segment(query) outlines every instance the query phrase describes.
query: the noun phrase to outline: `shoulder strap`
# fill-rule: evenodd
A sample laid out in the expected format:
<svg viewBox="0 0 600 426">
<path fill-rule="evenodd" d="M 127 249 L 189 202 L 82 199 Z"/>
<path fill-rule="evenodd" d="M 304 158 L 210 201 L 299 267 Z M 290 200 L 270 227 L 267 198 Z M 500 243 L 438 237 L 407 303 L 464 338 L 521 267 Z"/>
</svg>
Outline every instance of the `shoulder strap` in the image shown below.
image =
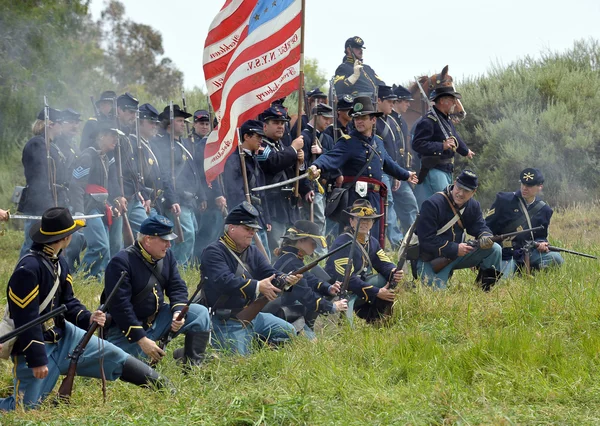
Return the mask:
<svg viewBox="0 0 600 426">
<path fill-rule="evenodd" d="M 364 258 L 366 259 L 368 264 L 369 270 L 372 270 L 373 268 L 372 263 L 370 259 L 370 257 L 367 251 L 363 246 L 363 245 L 358 242 L 357 243 L 357 244 L 360 249 L 362 253 Z"/>
<path fill-rule="evenodd" d="M 392 137 L 395 143 L 395 137 L 392 131 L 391 130 L 389 125 L 385 119 L 381 117 L 378 117 L 378 120 L 381 120 L 384 124 L 384 128 L 382 133 L 380 136 L 382 140 L 390 133 L 392 133 Z"/>
<path fill-rule="evenodd" d="M 522 198 L 518 197 L 518 199 L 525 217 L 529 228 L 532 228 L 531 219 L 527 207 L 523 201 Z M 545 204 L 545 202 L 541 201 L 532 209 L 531 214 L 531 216 L 536 216 L 534 215 L 542 209 Z M 530 232 L 533 241 L 535 239 L 533 233 L 533 231 Z"/>
<path fill-rule="evenodd" d="M 533 208 L 529 211 L 522 201 L 520 197 L 516 197 L 519 199 L 519 203 L 524 214 L 512 221 L 502 229 L 501 233 L 503 234 L 515 231 L 519 226 L 524 226 L 526 222 L 531 229 L 530 218 L 535 216 L 546 204 L 545 202 L 540 200 Z"/>
<path fill-rule="evenodd" d="M 246 263 L 242 261 L 242 259 L 232 250 L 221 240 L 219 240 L 226 248 L 242 268 L 249 276 L 252 276 L 251 272 L 250 274 L 250 269 Z"/>
<path fill-rule="evenodd" d="M 463 226 L 461 214 L 465 210 L 464 206 L 459 213 L 456 209 L 453 204 L 449 198 L 444 192 L 440 192 L 444 197 L 445 198 L 454 214 L 454 216 L 450 222 L 448 223 L 452 222 L 452 223 L 446 230 L 450 228 L 454 223 L 458 222 L 458 224 L 463 230 L 464 228 L 464 224 Z M 444 229 L 444 231 L 442 233 L 446 231 Z"/>
<path fill-rule="evenodd" d="M 280 271 L 286 273 L 285 270 L 286 266 L 290 264 L 294 259 L 295 254 L 294 256 L 293 253 L 291 257 L 290 255 L 289 258 L 277 269 Z"/>
</svg>

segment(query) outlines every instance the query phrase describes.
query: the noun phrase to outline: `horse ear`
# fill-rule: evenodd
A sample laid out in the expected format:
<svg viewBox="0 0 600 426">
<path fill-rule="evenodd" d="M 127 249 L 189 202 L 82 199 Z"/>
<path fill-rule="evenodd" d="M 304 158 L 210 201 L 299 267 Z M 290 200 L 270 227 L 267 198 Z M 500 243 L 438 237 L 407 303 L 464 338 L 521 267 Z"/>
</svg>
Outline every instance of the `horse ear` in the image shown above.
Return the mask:
<svg viewBox="0 0 600 426">
<path fill-rule="evenodd" d="M 441 74 L 439 79 L 443 81 L 447 75 L 448 71 L 448 65 L 446 65 L 442 70 Z"/>
<path fill-rule="evenodd" d="M 393 84 L 392 87 L 392 89 L 396 89 L 398 86 L 395 84 Z"/>
</svg>

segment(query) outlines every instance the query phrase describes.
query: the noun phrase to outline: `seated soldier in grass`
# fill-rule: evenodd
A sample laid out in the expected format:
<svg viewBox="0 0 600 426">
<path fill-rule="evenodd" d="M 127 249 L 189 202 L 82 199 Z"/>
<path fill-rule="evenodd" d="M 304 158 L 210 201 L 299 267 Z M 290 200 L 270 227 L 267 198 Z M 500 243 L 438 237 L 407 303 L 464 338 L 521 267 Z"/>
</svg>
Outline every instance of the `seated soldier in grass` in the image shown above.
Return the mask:
<svg viewBox="0 0 600 426">
<path fill-rule="evenodd" d="M 247 355 L 250 351 L 253 338 L 259 338 L 274 343 L 283 343 L 297 332 L 291 324 L 271 314 L 260 312 L 253 320 L 242 323 L 236 316 L 248 305 L 262 295 L 269 300 L 274 300 L 281 291 L 272 281 L 283 280 L 289 285 L 295 285 L 303 275 L 291 275 L 283 277 L 281 272 L 273 268 L 256 246 L 251 245 L 255 233 L 261 228 L 258 222 L 259 213 L 250 203 L 244 202 L 231 210 L 225 220 L 225 230 L 223 236 L 217 241 L 207 246 L 202 255 L 201 262 L 204 282 L 203 291 L 203 303 L 211 309 L 214 334 L 213 345 L 218 348 L 242 355 Z"/>
<path fill-rule="evenodd" d="M 396 265 L 392 262 L 381 248 L 377 239 L 369 234 L 374 224 L 383 214 L 378 214 L 368 200 L 358 199 L 345 212 L 350 216 L 349 225 L 339 237 L 333 243 L 332 250 L 352 240 L 355 232 L 358 232 L 356 243 L 353 253 L 353 261 L 348 289 L 352 294 L 348 303 L 348 315 L 352 315 L 352 308 L 358 316 L 369 321 L 377 321 L 381 316 L 380 307 L 374 303 L 377 298 L 387 302 L 394 302 L 396 294 L 393 290 L 389 289 L 389 282 L 393 280 L 400 283 L 404 276 L 403 270 L 396 270 Z M 325 271 L 336 280 L 343 282 L 346 266 L 349 261 L 351 246 L 328 257 Z"/>
<path fill-rule="evenodd" d="M 455 181 L 441 192 L 436 193 L 423 203 L 417 228 L 420 249 L 417 267 L 421 279 L 425 284 L 442 289 L 447 288 L 447 282 L 454 270 L 475 267 L 480 267 L 479 279 L 484 290 L 489 290 L 497 281 L 500 275 L 501 259 L 501 247 L 491 239 L 493 234 L 484 221 L 480 205 L 473 197 L 478 186 L 478 178 L 472 171 L 464 170 Z M 471 246 L 465 242 L 466 233 L 477 238 L 478 247 Z M 443 267 L 436 272 L 436 264 L 441 261 Z"/>
<path fill-rule="evenodd" d="M 270 312 L 293 323 L 299 319 L 303 319 L 305 324 L 304 330 L 308 337 L 314 337 L 314 324 L 319 314 L 326 314 L 339 312 L 347 310 L 347 301 L 344 299 L 333 302 L 329 299 L 339 293 L 341 283 L 338 281 L 333 284 L 329 284 L 330 276 L 317 266 L 311 270 L 304 273 L 302 279 L 288 291 L 283 292 L 282 296 L 266 305 L 262 312 Z M 319 233 L 319 224 L 304 220 L 298 220 L 287 230 L 282 239 L 281 247 L 274 251 L 278 257 L 273 268 L 287 273 L 302 268 L 304 264 L 304 257 L 313 255 L 317 247 L 326 251 L 327 245 L 324 238 Z"/>
<path fill-rule="evenodd" d="M 535 168 L 525 168 L 520 175 L 520 190 L 513 192 L 499 192 L 486 218 L 487 225 L 494 234 L 504 234 L 540 226 L 545 229 L 535 231 L 514 237 L 503 242 L 502 257 L 502 270 L 504 278 L 513 276 L 518 267 L 524 267 L 526 256 L 529 256 L 530 268 L 539 269 L 554 265 L 561 266 L 564 261 L 560 253 L 549 251 L 548 230 L 553 211 L 547 204 L 538 197 L 542 190 L 544 181 L 544 177 L 541 171 Z"/>
</svg>

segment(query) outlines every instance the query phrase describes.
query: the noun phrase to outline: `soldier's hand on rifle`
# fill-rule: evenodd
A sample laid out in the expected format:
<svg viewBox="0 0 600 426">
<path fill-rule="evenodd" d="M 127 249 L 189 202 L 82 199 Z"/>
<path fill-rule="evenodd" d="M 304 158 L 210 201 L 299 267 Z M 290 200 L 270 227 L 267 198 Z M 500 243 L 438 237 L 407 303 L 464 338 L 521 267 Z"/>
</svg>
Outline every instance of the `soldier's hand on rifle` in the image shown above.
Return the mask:
<svg viewBox="0 0 600 426">
<path fill-rule="evenodd" d="M 157 362 L 161 360 L 161 358 L 165 356 L 165 352 L 157 345 L 155 341 L 152 340 L 147 337 L 143 337 L 137 342 L 142 350 L 152 361 Z"/>
<path fill-rule="evenodd" d="M 297 151 L 303 150 L 302 149 L 304 145 L 304 140 L 302 136 L 300 136 L 292 141 L 291 146 Z"/>
<path fill-rule="evenodd" d="M 181 212 L 180 204 L 176 203 L 171 206 L 171 211 L 177 216 L 179 216 Z"/>
<path fill-rule="evenodd" d="M 341 283 L 340 281 L 336 281 L 333 285 L 331 285 L 328 291 L 330 295 L 334 296 L 338 294 L 340 294 L 339 293 L 341 289 Z"/>
<path fill-rule="evenodd" d="M 277 294 L 282 290 L 272 285 L 271 282 L 275 277 L 275 274 L 269 277 L 262 280 L 258 283 L 259 288 L 259 292 L 265 296 L 269 301 L 273 300 L 277 298 Z"/>
<path fill-rule="evenodd" d="M 468 151 L 467 158 L 472 159 L 475 155 L 475 153 L 473 151 L 469 149 Z"/>
<path fill-rule="evenodd" d="M 177 321 L 177 317 L 179 316 L 179 312 L 175 312 L 173 315 L 171 327 L 171 331 L 173 331 L 175 333 L 179 331 L 184 324 L 185 323 L 185 319 L 184 317 L 181 321 Z"/>
<path fill-rule="evenodd" d="M 378 298 L 385 301 L 392 302 L 393 302 L 395 298 L 395 294 L 394 290 L 390 290 L 389 287 L 389 282 L 388 284 L 382 288 L 380 288 L 376 298 Z"/>
<path fill-rule="evenodd" d="M 304 151 L 301 149 L 297 151 L 297 160 L 299 163 L 303 163 L 304 161 Z"/>
<path fill-rule="evenodd" d="M 144 200 L 143 206 L 147 215 L 150 215 L 151 211 L 151 200 L 146 200 L 145 202 Z"/>
<path fill-rule="evenodd" d="M 116 208 L 117 208 L 120 214 L 122 214 L 125 212 L 127 212 L 127 207 L 128 203 L 126 198 L 121 196 L 115 199 Z"/>
<path fill-rule="evenodd" d="M 458 247 L 458 256 L 461 257 L 462 257 L 471 252 L 475 249 L 471 246 L 465 243 L 460 243 Z"/>
<path fill-rule="evenodd" d="M 218 209 L 222 210 L 227 207 L 227 203 L 225 198 L 224 196 L 220 196 L 216 198 L 215 199 L 215 203 Z"/>
<path fill-rule="evenodd" d="M 418 177 L 416 173 L 411 171 L 410 173 L 409 171 L 410 176 L 409 177 L 408 182 L 414 184 L 418 184 Z"/>
<path fill-rule="evenodd" d="M 451 137 L 443 141 L 443 150 L 452 150 L 456 149 L 456 140 L 453 138 Z"/>
<path fill-rule="evenodd" d="M 542 253 L 546 253 L 549 252 L 549 247 L 548 249 L 549 243 L 547 242 L 537 242 L 536 245 L 537 250 Z"/>
<path fill-rule="evenodd" d="M 104 326 L 106 322 L 106 315 L 103 311 L 99 310 L 97 310 L 91 314 L 90 322 L 96 322 L 100 327 L 104 327 Z"/>
<path fill-rule="evenodd" d="M 205 200 L 201 202 L 199 207 L 200 211 L 205 211 L 207 208 L 207 201 Z"/>
<path fill-rule="evenodd" d="M 314 195 L 315 195 L 314 191 L 309 191 L 305 196 L 305 200 L 311 203 L 314 201 Z"/>
<path fill-rule="evenodd" d="M 312 165 L 308 168 L 307 172 L 309 173 L 308 178 L 309 176 L 309 180 L 315 180 L 320 176 L 321 170 L 316 167 L 317 166 Z"/>
<path fill-rule="evenodd" d="M 301 274 L 297 274 L 295 275 L 287 275 L 285 280 L 287 284 L 288 284 L 291 286 L 295 285 L 297 282 L 303 278 L 303 275 Z"/>
<path fill-rule="evenodd" d="M 48 373 L 48 369 L 47 365 L 42 365 L 44 366 L 33 367 L 32 370 L 33 376 L 37 379 L 43 379 L 47 377 Z"/>
<path fill-rule="evenodd" d="M 317 154 L 317 155 L 322 153 L 323 151 L 321 147 L 316 144 L 313 144 L 311 147 L 311 154 Z"/>
<path fill-rule="evenodd" d="M 346 299 L 342 299 L 333 303 L 336 312 L 342 312 L 347 311 L 348 308 L 347 301 Z"/>
<path fill-rule="evenodd" d="M 478 243 L 479 247 L 482 249 L 487 250 L 492 248 L 494 243 L 491 237 L 489 236 L 483 236 L 479 238 Z"/>
<path fill-rule="evenodd" d="M 393 271 L 393 278 L 396 283 L 400 283 L 403 280 L 404 276 L 404 271 L 401 269 L 396 269 L 396 267 Z"/>
</svg>

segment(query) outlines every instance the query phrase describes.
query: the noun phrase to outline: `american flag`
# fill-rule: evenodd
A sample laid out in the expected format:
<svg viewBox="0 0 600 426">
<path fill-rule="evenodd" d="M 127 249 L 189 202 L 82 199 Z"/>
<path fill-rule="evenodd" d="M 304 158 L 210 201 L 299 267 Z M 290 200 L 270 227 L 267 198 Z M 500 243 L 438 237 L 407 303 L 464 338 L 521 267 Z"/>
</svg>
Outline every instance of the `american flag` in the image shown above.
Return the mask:
<svg viewBox="0 0 600 426">
<path fill-rule="evenodd" d="M 208 136 L 204 162 L 207 180 L 212 181 L 222 172 L 227 158 L 237 146 L 237 129 L 245 120 L 252 119 L 269 106 L 272 101 L 288 95 L 298 88 L 300 65 L 302 13 L 302 0 L 228 0 L 213 22 L 209 36 L 214 33 L 227 36 L 211 38 L 212 43 L 207 39 L 206 46 L 212 46 L 214 51 L 218 51 L 218 40 L 228 39 L 232 48 L 222 54 L 225 59 L 216 58 L 207 64 L 207 49 L 204 55 L 204 68 L 215 66 L 206 77 L 207 84 L 220 126 Z M 244 14 L 249 3 L 253 6 L 243 28 L 238 25 L 238 20 L 232 17 L 238 13 Z M 217 71 L 227 60 L 225 70 L 219 75 Z M 234 40 L 239 31 L 239 40 Z M 225 24 L 231 25 L 228 29 Z"/>
</svg>

